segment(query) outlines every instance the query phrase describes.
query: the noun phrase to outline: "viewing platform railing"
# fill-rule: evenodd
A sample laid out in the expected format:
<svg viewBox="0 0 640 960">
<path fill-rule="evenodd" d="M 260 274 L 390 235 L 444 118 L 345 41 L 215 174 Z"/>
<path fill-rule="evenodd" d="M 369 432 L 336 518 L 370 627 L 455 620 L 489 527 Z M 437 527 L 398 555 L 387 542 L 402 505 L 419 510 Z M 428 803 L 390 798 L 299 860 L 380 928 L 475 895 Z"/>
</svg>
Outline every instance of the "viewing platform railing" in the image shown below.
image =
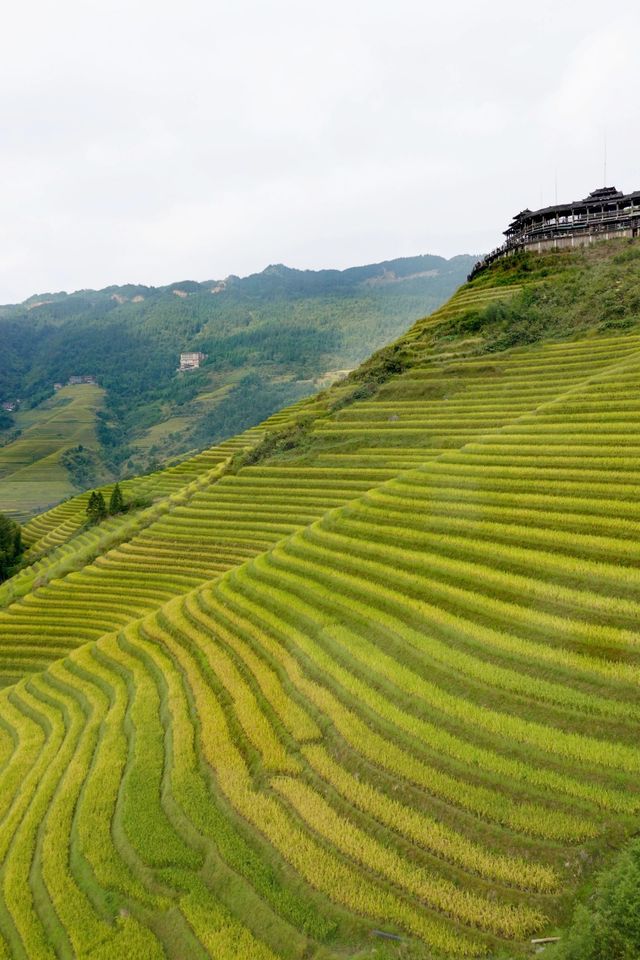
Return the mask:
<svg viewBox="0 0 640 960">
<path fill-rule="evenodd" d="M 564 239 L 571 236 L 597 235 L 614 231 L 632 230 L 640 235 L 640 210 L 634 207 L 633 211 L 625 211 L 618 214 L 604 213 L 564 222 L 558 220 L 546 221 L 538 225 L 532 225 L 525 231 L 509 238 L 501 245 L 493 250 L 477 262 L 468 276 L 469 281 L 496 260 L 536 243 Z"/>
</svg>

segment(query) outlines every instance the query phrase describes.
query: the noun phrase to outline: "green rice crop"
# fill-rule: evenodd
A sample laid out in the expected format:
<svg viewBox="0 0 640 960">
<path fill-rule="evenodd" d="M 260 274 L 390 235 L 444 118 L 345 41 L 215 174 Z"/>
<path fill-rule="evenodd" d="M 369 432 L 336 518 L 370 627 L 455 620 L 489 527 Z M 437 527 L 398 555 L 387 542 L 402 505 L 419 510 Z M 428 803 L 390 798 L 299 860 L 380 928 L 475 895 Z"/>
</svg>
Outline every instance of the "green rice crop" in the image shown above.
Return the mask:
<svg viewBox="0 0 640 960">
<path fill-rule="evenodd" d="M 350 379 L 247 433 L 157 472 L 124 482 L 125 496 L 150 499 L 152 505 L 84 530 L 86 494 L 60 504 L 26 523 L 27 566 L 0 590 L 0 939 L 0 958 L 218 957 L 222 960 L 333 960 L 370 951 L 379 932 L 403 938 L 382 945 L 389 957 L 520 955 L 527 940 L 562 922 L 564 908 L 603 850 L 637 829 L 640 794 L 637 619 L 640 608 L 640 442 L 640 338 L 634 331 L 486 351 L 485 333 L 459 338 L 455 326 L 473 310 L 515 295 L 516 287 L 487 282 L 465 288 L 433 318 L 418 324 L 398 346 L 405 371 L 368 383 L 367 365 Z M 6 451 L 6 469 L 38 471 L 52 437 L 45 430 L 38 443 Z M 257 446 L 268 431 L 285 429 L 273 442 Z M 297 423 L 295 444 L 288 443 L 287 426 Z"/>
</svg>

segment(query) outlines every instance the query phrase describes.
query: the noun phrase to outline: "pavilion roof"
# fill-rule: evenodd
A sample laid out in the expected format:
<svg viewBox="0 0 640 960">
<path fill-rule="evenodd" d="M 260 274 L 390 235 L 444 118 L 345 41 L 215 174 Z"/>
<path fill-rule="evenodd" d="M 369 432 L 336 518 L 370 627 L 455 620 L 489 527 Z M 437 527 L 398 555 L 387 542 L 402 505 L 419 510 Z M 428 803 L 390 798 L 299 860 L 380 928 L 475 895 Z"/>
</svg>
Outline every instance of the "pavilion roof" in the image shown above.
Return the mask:
<svg viewBox="0 0 640 960">
<path fill-rule="evenodd" d="M 568 213 L 577 208 L 601 205 L 609 201 L 632 200 L 637 202 L 640 198 L 640 190 L 625 195 L 614 187 L 604 187 L 593 191 L 584 199 L 562 204 L 557 204 L 532 211 L 527 208 L 516 215 L 513 219 L 510 228 L 518 225 L 522 220 L 554 213 Z"/>
</svg>

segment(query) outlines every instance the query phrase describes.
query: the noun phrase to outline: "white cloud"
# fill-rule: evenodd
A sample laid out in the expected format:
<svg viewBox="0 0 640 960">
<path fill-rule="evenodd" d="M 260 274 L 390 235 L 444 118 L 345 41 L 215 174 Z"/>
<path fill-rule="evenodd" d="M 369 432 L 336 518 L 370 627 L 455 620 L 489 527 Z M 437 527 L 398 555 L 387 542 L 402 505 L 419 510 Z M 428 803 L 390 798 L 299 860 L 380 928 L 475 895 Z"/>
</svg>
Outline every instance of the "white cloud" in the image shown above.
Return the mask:
<svg viewBox="0 0 640 960">
<path fill-rule="evenodd" d="M 132 281 L 161 283 L 184 277 L 205 278 L 252 271 L 279 259 L 297 266 L 339 266 L 424 251 L 451 254 L 493 247 L 512 212 L 552 200 L 557 169 L 561 198 L 579 196 L 601 183 L 603 123 L 608 127 L 610 180 L 627 189 L 640 188 L 638 127 L 635 116 L 640 88 L 640 66 L 632 44 L 640 25 L 640 10 L 629 0 L 611 0 L 605 14 L 593 0 L 540 0 L 535 4 L 496 0 L 491 5 L 455 0 L 438 6 L 415 0 L 330 0 L 314 5 L 285 0 L 127 0 L 58 0 L 28 0 L 5 10 L 0 79 L 0 302 L 42 291 Z"/>
</svg>

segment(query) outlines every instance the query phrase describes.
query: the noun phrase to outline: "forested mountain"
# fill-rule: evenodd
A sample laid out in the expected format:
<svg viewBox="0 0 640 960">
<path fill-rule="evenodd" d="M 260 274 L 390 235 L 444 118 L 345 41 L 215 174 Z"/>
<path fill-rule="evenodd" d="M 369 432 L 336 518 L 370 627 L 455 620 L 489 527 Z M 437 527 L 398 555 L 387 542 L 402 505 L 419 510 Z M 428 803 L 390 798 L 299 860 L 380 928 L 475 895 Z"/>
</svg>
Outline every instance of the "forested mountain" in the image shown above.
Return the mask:
<svg viewBox="0 0 640 960">
<path fill-rule="evenodd" d="M 51 396 L 54 382 L 65 383 L 71 376 L 93 375 L 106 392 L 104 409 L 99 413 L 98 434 L 102 457 L 115 475 L 146 469 L 155 462 L 223 438 L 251 425 L 281 406 L 313 391 L 326 373 L 355 366 L 371 351 L 400 334 L 412 321 L 434 309 L 452 293 L 471 268 L 473 257 L 418 256 L 344 270 L 295 270 L 278 264 L 246 278 L 231 276 L 221 281 L 184 281 L 157 288 L 132 285 L 33 296 L 21 304 L 0 307 L 0 340 L 4 348 L 0 375 L 0 402 L 21 398 L 23 411 Z M 201 370 L 181 375 L 177 370 L 180 351 L 197 350 L 209 355 Z M 22 425 L 3 412 L 0 442 L 11 440 Z"/>
</svg>

